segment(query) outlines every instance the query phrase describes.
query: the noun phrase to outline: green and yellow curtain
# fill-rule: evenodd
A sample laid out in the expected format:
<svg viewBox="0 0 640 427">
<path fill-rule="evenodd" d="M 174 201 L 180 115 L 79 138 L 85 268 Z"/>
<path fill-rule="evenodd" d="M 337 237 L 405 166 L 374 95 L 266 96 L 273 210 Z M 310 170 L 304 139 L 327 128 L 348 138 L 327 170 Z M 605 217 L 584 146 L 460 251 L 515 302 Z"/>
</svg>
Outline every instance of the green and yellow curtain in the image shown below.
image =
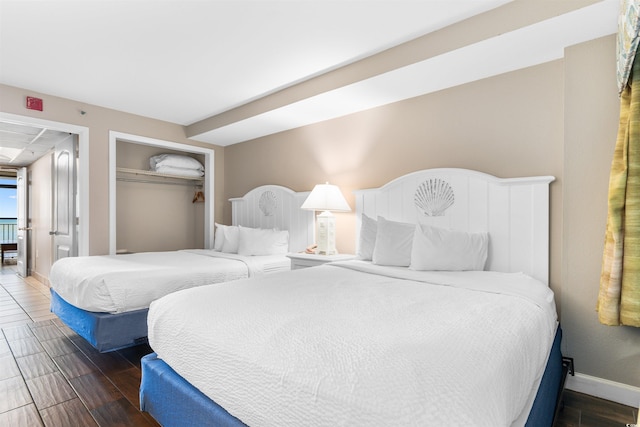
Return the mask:
<svg viewBox="0 0 640 427">
<path fill-rule="evenodd" d="M 621 98 L 620 109 L 620 120 L 609 184 L 608 214 L 603 261 L 597 307 L 600 322 L 607 325 L 626 325 L 640 327 L 640 59 L 637 54 L 640 17 L 640 0 L 623 0 L 621 4 L 618 37 L 618 84 Z"/>
</svg>

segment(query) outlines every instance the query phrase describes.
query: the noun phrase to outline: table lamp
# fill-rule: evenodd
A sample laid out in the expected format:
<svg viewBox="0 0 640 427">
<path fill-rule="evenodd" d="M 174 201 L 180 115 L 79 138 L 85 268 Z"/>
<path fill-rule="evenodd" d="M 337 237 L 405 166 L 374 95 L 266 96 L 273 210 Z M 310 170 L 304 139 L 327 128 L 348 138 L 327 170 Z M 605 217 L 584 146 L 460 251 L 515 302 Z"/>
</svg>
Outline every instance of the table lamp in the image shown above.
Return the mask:
<svg viewBox="0 0 640 427">
<path fill-rule="evenodd" d="M 336 185 L 331 185 L 327 182 L 326 184 L 317 184 L 302 205 L 301 208 L 307 210 L 322 211 L 316 218 L 316 254 L 323 255 L 332 255 L 337 253 L 335 245 L 336 236 L 335 225 L 335 217 L 331 211 L 343 212 L 347 212 L 351 210 L 340 190 Z"/>
</svg>

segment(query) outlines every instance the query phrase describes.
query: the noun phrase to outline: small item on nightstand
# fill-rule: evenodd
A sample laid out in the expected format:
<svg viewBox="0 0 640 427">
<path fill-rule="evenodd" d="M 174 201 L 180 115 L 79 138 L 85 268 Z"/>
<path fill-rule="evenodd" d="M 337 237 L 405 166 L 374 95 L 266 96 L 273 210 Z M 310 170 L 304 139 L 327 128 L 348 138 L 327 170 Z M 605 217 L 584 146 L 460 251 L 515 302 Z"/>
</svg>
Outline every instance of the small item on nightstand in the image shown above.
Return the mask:
<svg viewBox="0 0 640 427">
<path fill-rule="evenodd" d="M 303 252 L 286 254 L 291 260 L 291 266 L 292 270 L 323 265 L 324 264 L 337 261 L 344 261 L 356 259 L 356 255 L 347 254 L 321 255 L 311 251 L 311 253 L 305 251 Z"/>
<path fill-rule="evenodd" d="M 314 244 L 306 248 L 305 253 L 310 254 L 315 254 L 317 246 L 318 245 Z"/>
</svg>

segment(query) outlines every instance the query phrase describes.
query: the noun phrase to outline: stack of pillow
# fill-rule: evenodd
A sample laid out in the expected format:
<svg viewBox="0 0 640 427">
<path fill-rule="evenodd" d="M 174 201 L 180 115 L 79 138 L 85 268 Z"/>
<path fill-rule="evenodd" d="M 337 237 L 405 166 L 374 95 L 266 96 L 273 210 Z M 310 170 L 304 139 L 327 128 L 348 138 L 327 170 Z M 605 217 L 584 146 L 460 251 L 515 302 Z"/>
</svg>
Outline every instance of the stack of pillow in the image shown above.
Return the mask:
<svg viewBox="0 0 640 427">
<path fill-rule="evenodd" d="M 382 265 L 408 267 L 413 270 L 450 271 L 484 270 L 488 254 L 489 235 L 485 232 L 470 233 L 450 230 L 422 224 L 414 224 L 392 221 L 386 219 L 380 216 L 375 220 L 363 214 L 358 255 L 362 260 L 371 260 L 373 264 Z"/>
<path fill-rule="evenodd" d="M 285 230 L 268 229 L 252 228 L 240 226 L 229 226 L 215 223 L 216 229 L 214 239 L 214 250 L 226 253 L 231 253 L 248 256 L 267 255 L 279 255 L 288 253 L 289 239 L 289 232 Z"/>
<path fill-rule="evenodd" d="M 161 154 L 150 157 L 150 170 L 159 173 L 171 175 L 175 175 L 185 177 L 200 177 L 204 176 L 204 166 L 196 159 L 186 155 L 170 154 Z"/>
</svg>

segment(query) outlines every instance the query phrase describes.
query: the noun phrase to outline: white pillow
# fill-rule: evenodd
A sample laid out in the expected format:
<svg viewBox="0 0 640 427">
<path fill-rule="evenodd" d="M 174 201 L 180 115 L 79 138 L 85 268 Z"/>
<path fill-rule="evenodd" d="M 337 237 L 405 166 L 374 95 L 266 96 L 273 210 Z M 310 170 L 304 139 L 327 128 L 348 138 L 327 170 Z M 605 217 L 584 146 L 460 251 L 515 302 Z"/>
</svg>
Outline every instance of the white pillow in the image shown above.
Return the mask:
<svg viewBox="0 0 640 427">
<path fill-rule="evenodd" d="M 221 251 L 225 253 L 237 253 L 238 249 L 239 241 L 239 226 L 223 226 L 223 233 L 224 237 L 223 244 Z"/>
<path fill-rule="evenodd" d="M 451 230 L 425 225 L 421 225 L 416 228 L 413 240 L 410 269 L 415 270 L 443 270 L 450 271 L 483 270 L 488 256 L 488 244 L 489 238 L 488 233 L 484 232 L 471 233 Z"/>
<path fill-rule="evenodd" d="M 375 245 L 372 258 L 372 262 L 379 265 L 400 266 L 409 266 L 411 262 L 412 243 L 416 225 L 413 224 L 391 221 L 379 216 L 377 220 L 377 231 Z"/>
<path fill-rule="evenodd" d="M 240 226 L 239 231 L 239 242 L 237 254 L 250 256 L 257 255 L 265 255 L 286 254 L 288 250 L 289 231 L 285 230 L 265 229 L 249 228 Z"/>
<path fill-rule="evenodd" d="M 214 240 L 214 250 L 217 251 L 222 251 L 222 249 L 224 241 L 224 228 L 228 226 L 216 223 L 215 222 L 216 231 L 215 229 Z"/>
<path fill-rule="evenodd" d="M 377 221 L 362 213 L 362 222 L 360 231 L 359 242 L 358 257 L 364 260 L 372 260 L 374 248 L 375 247 L 377 231 Z"/>
<path fill-rule="evenodd" d="M 196 159 L 186 155 L 165 153 L 149 157 L 151 170 L 157 170 L 158 167 L 167 166 L 177 168 L 205 171 L 203 165 Z"/>
</svg>

